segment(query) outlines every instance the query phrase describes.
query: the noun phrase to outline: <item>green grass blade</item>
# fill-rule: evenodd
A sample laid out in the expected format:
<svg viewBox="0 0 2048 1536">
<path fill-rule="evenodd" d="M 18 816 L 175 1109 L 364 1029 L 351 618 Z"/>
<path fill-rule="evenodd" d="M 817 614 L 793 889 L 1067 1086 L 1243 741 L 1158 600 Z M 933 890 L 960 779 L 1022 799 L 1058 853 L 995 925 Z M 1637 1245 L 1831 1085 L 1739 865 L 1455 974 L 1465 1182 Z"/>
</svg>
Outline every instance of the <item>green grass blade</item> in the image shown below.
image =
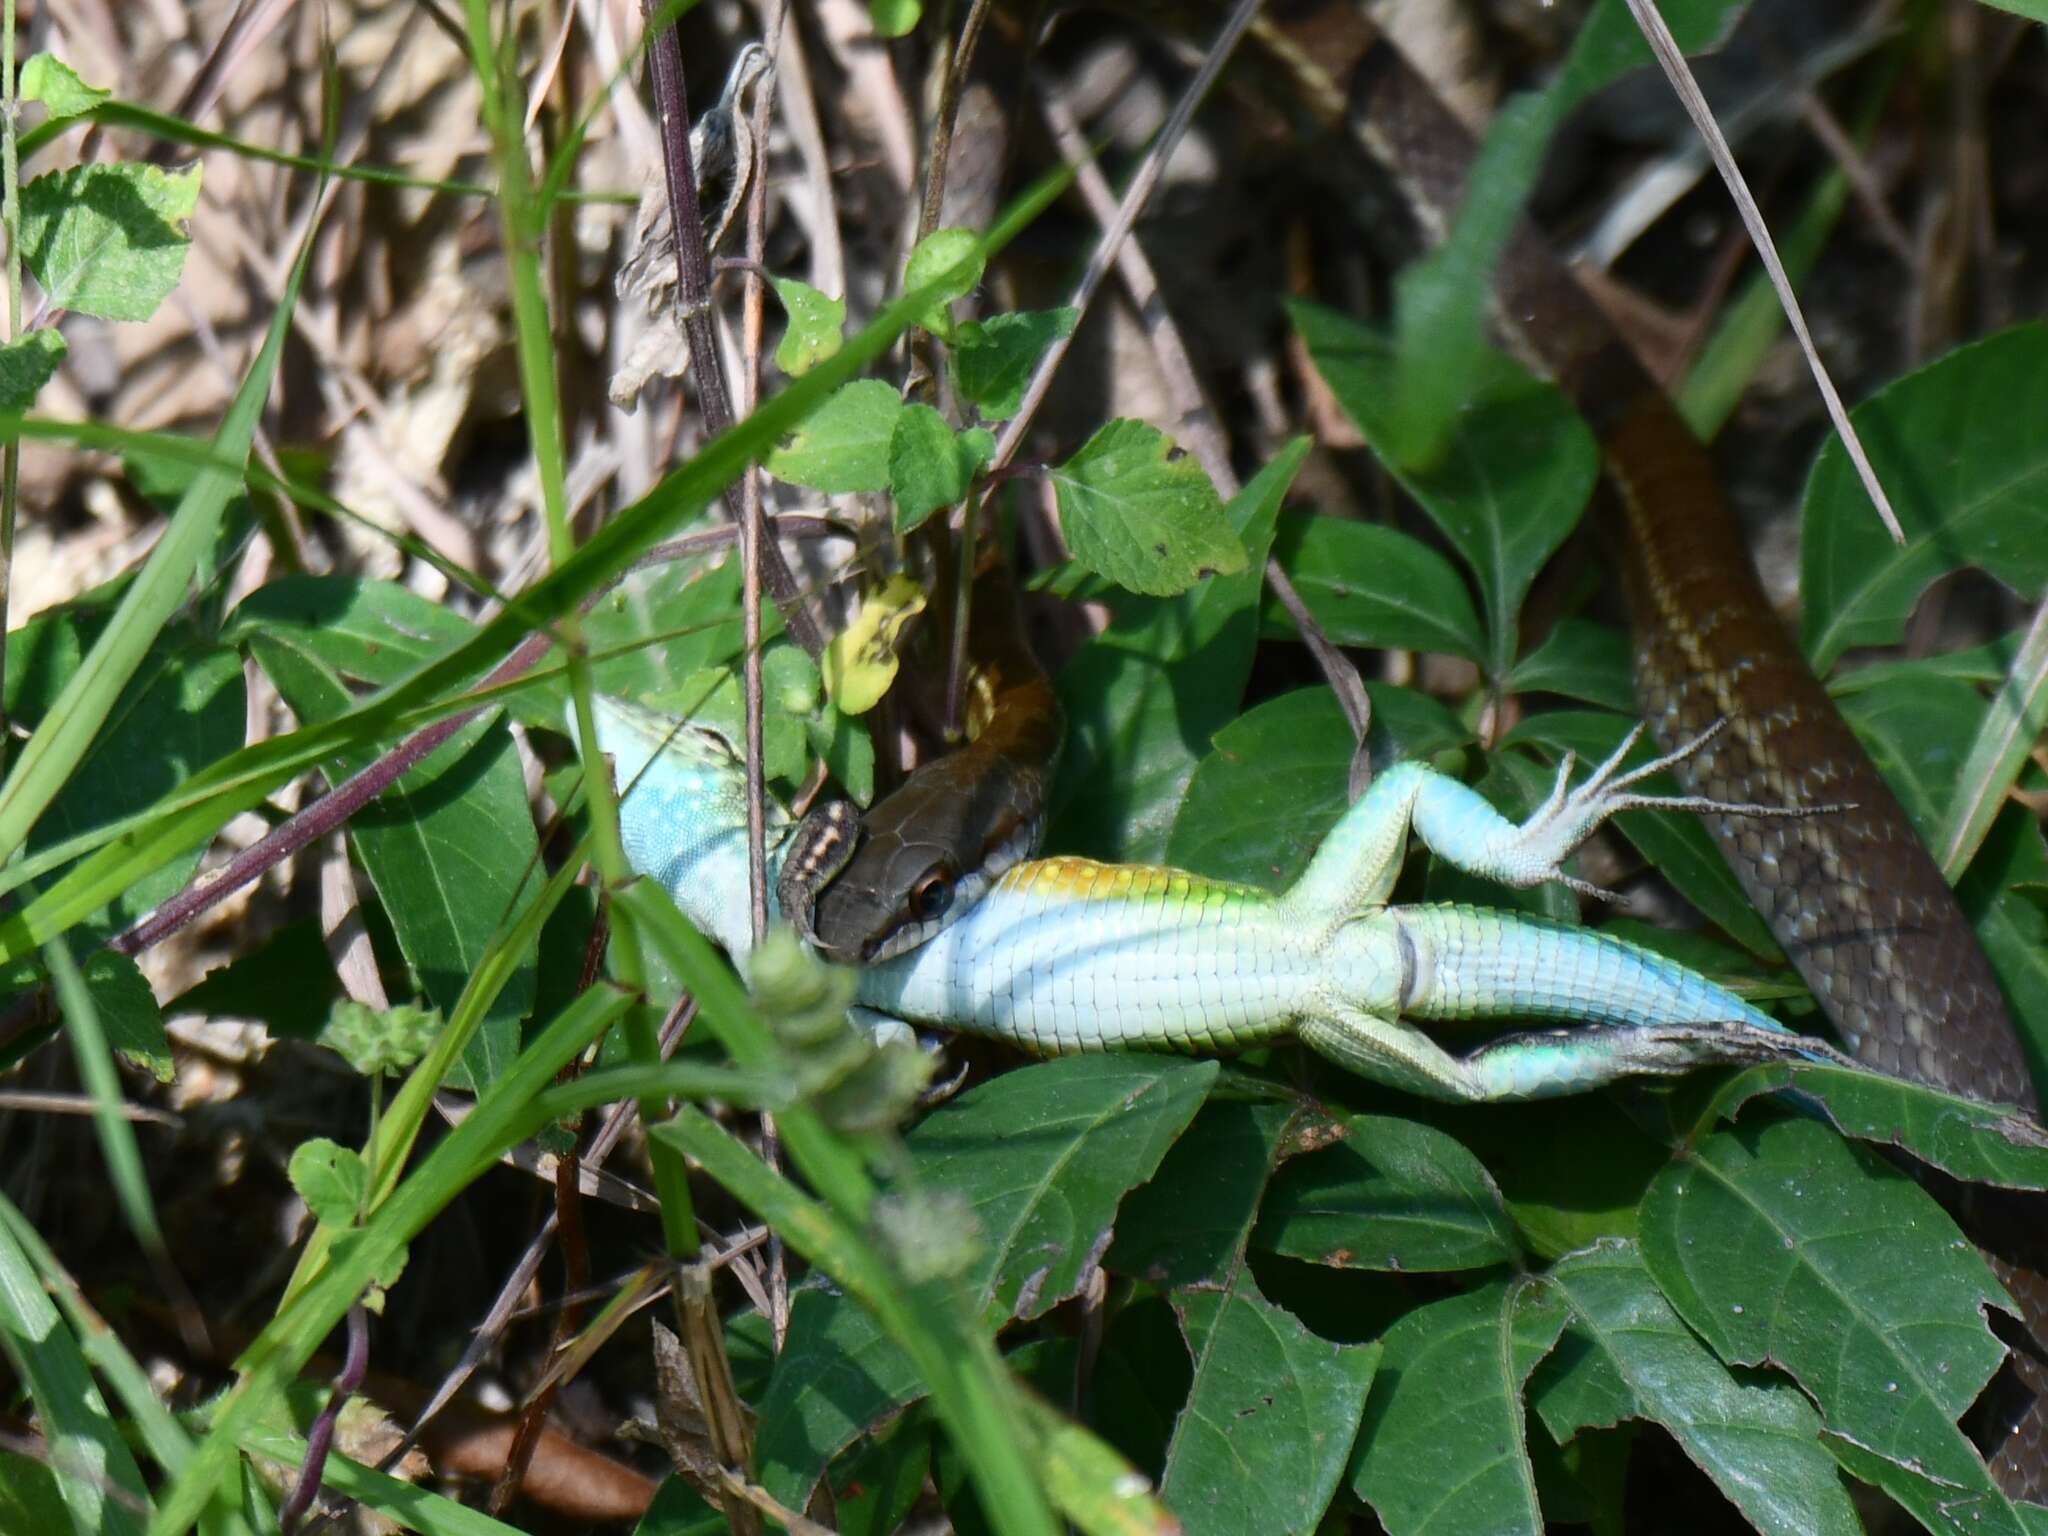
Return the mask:
<svg viewBox="0 0 2048 1536">
<path fill-rule="evenodd" d="M 418 177 L 383 167 L 339 163 L 319 157 L 285 153 L 195 126 L 181 119 L 129 102 L 109 100 L 77 116 L 42 125 L 22 137 L 22 153 L 27 158 L 64 130 L 82 122 L 126 130 L 201 150 L 216 150 L 250 160 L 327 177 L 463 197 L 492 198 L 491 188 L 477 183 Z"/>
<path fill-rule="evenodd" d="M 46 945 L 44 955 L 65 1020 L 81 1078 L 94 1102 L 94 1124 L 118 1202 L 132 1234 L 156 1263 L 168 1265 L 169 1251 L 154 1207 L 132 1123 L 122 1115 L 123 1093 L 97 1008 L 75 959 L 64 944 Z"/>
<path fill-rule="evenodd" d="M 76 1337 L 87 1364 L 114 1394 L 132 1424 L 132 1435 L 165 1472 L 175 1474 L 191 1456 L 194 1442 L 190 1433 L 162 1401 L 144 1369 L 114 1331 L 85 1298 L 81 1288 L 21 1212 L 0 1195 L 0 1228 L 21 1247 Z M 218 1497 L 201 1526 L 210 1536 L 255 1536 L 256 1527 L 230 1498 Z"/>
<path fill-rule="evenodd" d="M 428 1536 L 525 1536 L 522 1531 L 450 1499 L 378 1471 L 332 1451 L 323 1464 L 322 1485 L 334 1493 L 356 1501 L 406 1529 Z M 300 1436 L 261 1425 L 248 1428 L 240 1437 L 241 1449 L 295 1468 L 304 1462 L 307 1442 Z"/>
<path fill-rule="evenodd" d="M 140 1536 L 148 1500 L 141 1474 L 89 1372 L 79 1344 L 60 1316 L 10 1223 L 0 1222 L 0 1344 L 33 1403 L 49 1449 L 50 1465 L 76 1530 L 83 1536 Z"/>
</svg>

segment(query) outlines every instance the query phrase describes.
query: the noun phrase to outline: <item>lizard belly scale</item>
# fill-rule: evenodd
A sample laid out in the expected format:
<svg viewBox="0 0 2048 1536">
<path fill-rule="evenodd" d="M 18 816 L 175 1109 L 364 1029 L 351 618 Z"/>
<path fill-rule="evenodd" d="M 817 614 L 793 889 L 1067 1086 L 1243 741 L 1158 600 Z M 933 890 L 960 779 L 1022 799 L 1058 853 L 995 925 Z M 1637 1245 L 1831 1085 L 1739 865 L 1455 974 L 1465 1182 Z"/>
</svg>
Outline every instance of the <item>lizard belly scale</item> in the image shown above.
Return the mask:
<svg viewBox="0 0 2048 1536">
<path fill-rule="evenodd" d="M 1307 938 L 1275 921 L 1273 899 L 1255 889 L 1212 882 L 1183 872 L 1060 858 L 1020 866 L 1001 879 L 968 914 L 917 950 L 862 972 L 858 999 L 867 1006 L 918 1022 L 939 1022 L 1002 1037 L 1045 1053 L 1130 1048 L 1208 1050 L 1243 1047 L 1283 1032 L 1314 1003 L 1324 969 Z"/>
</svg>

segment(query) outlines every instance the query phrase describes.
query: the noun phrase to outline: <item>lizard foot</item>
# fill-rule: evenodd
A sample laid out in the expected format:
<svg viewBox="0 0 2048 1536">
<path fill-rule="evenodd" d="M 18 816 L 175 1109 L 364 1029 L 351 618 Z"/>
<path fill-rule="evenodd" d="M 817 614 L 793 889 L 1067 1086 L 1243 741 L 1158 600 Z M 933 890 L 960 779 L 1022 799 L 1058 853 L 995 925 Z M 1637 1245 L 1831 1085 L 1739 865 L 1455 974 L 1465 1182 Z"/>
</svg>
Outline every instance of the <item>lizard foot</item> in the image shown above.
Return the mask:
<svg viewBox="0 0 2048 1536">
<path fill-rule="evenodd" d="M 1556 849 L 1545 874 L 1581 894 L 1604 900 L 1615 900 L 1614 893 L 1562 870 L 1560 861 L 1612 815 L 1634 809 L 1680 810 L 1706 814 L 1782 817 L 1804 817 L 1851 809 L 1849 805 L 1831 804 L 1806 807 L 1723 801 L 1704 796 L 1639 792 L 1633 787 L 1697 754 L 1732 723 L 1725 716 L 1691 740 L 1637 768 L 1623 772 L 1621 766 L 1646 729 L 1639 721 L 1610 755 L 1575 789 L 1569 785 L 1578 757 L 1567 751 L 1560 762 L 1553 788 L 1546 799 L 1521 825 L 1521 834 L 1530 848 Z"/>
</svg>

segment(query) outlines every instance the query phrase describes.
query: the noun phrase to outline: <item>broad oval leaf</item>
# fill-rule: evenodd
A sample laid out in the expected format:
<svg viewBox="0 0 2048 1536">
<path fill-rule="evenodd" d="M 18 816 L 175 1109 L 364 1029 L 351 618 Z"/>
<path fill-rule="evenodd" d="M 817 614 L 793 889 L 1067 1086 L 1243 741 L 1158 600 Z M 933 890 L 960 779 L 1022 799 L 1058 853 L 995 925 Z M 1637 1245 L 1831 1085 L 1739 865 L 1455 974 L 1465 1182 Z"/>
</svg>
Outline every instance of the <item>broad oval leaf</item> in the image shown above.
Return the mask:
<svg viewBox="0 0 2048 1536">
<path fill-rule="evenodd" d="M 925 404 L 907 405 L 896 421 L 889 452 L 889 487 L 896 504 L 896 531 L 907 533 L 922 525 L 933 513 L 963 500 L 976 474 L 991 455 L 994 443 L 987 432 L 979 429 L 956 434 L 938 411 Z"/>
<path fill-rule="evenodd" d="M 1744 1364 L 1774 1363 L 1795 1377 L 1820 1406 L 1830 1427 L 1885 1456 L 1916 1463 L 1965 1497 L 1998 1499 L 1983 1463 L 1955 1423 L 2005 1355 L 1985 1321 L 1984 1308 L 2010 1305 L 1977 1252 L 1927 1194 L 1901 1174 L 1809 1119 L 1773 1118 L 1709 1135 L 1656 1178 L 1642 1205 L 1640 1241 L 1663 1294 L 1725 1361 Z"/>
<path fill-rule="evenodd" d="M 1943 833 L 1968 748 L 1985 716 L 1985 697 L 1969 683 L 1940 676 L 1933 672 L 1909 673 L 1901 671 L 1883 688 L 1858 692 L 1838 700 L 1842 713 L 1889 784 L 1922 840 L 1934 845 Z"/>
<path fill-rule="evenodd" d="M 51 306 L 115 320 L 146 321 L 177 284 L 191 239 L 182 226 L 196 209 L 202 171 L 198 164 L 178 173 L 137 162 L 106 162 L 45 174 L 29 182 L 21 191 L 22 253 Z"/>
<path fill-rule="evenodd" d="M 950 361 L 956 389 L 986 420 L 1005 420 L 1017 414 L 1031 375 L 1047 348 L 1073 332 L 1079 312 L 1070 306 L 1051 310 L 1007 312 L 959 326 L 950 341 Z"/>
<path fill-rule="evenodd" d="M 1512 693 L 1552 693 L 1627 715 L 1634 711 L 1629 639 L 1625 633 L 1609 625 L 1578 618 L 1562 619 L 1540 645 L 1516 662 L 1504 685 Z"/>
<path fill-rule="evenodd" d="M 1166 1156 L 1153 1179 L 1130 1194 L 1119 1215 L 1116 1238 L 1104 1260 L 1105 1267 L 1161 1288 L 1224 1284 L 1243 1261 L 1246 1242 L 1276 1164 L 1319 1145 L 1338 1132 L 1335 1124 L 1306 1101 L 1256 1101 L 1213 1095 Z"/>
<path fill-rule="evenodd" d="M 1482 595 L 1488 637 L 1482 660 L 1490 676 L 1505 677 L 1514 658 L 1520 605 L 1539 568 L 1574 527 L 1598 476 L 1598 452 L 1591 435 L 1562 395 L 1498 356 L 1489 358 L 1472 402 L 1457 414 L 1452 430 L 1426 466 L 1404 462 L 1406 431 L 1399 416 L 1403 373 L 1386 339 L 1352 319 L 1314 306 L 1292 305 L 1292 317 L 1326 383 L 1388 470 L 1400 481 L 1469 565 Z"/>
<path fill-rule="evenodd" d="M 1401 531 L 1351 519 L 1309 514 L 1284 516 L 1274 542 L 1274 553 L 1310 612 L 1334 644 L 1353 646 L 1420 650 L 1455 655 L 1478 661 L 1484 653 L 1483 634 L 1464 582 L 1445 558 Z M 1268 599 L 1263 616 L 1267 633 L 1284 638 L 1296 637 L 1293 619 L 1274 597 Z"/>
<path fill-rule="evenodd" d="M 1382 1346 L 1334 1343 L 1317 1337 L 1291 1314 L 1262 1297 L 1247 1272 L 1240 1270 L 1228 1289 L 1181 1291 L 1174 1301 L 1195 1365 L 1193 1384 L 1174 1430 L 1161 1481 L 1161 1498 L 1181 1517 L 1188 1536 L 1315 1532 L 1343 1473 Z"/>
<path fill-rule="evenodd" d="M 1051 1060 L 982 1084 L 928 1116 L 905 1140 L 920 1183 L 962 1198 L 978 1229 L 980 1251 L 960 1286 L 973 1297 L 989 1326 L 1040 1315 L 1078 1291 L 1109 1245 L 1118 1206 L 1128 1191 L 1152 1177 L 1167 1149 L 1194 1116 L 1218 1070 L 1217 1063 L 1096 1054 Z M 761 1411 L 765 1428 L 758 1450 L 763 1485 L 800 1508 L 829 1461 L 854 1439 L 924 1392 L 924 1381 L 866 1310 L 846 1297 L 807 1289 L 792 1306 L 790 1331 Z"/>
<path fill-rule="evenodd" d="M 1820 1108 L 1845 1136 L 1909 1151 L 1914 1157 L 1958 1179 L 2013 1189 L 2048 1190 L 2048 1134 L 2026 1109 L 1986 1104 L 1873 1070 L 1815 1063 L 1750 1068 L 1729 1081 L 1701 1113 L 1696 1123 L 1706 1127 L 1723 1118 L 1731 1119 L 1752 1099 L 1787 1087 Z"/>
<path fill-rule="evenodd" d="M 1661 1296 L 1634 1242 L 1612 1239 L 1560 1260 L 1547 1275 L 1572 1309 L 1565 1333 L 1532 1382 L 1531 1402 L 1556 1441 L 1566 1444 L 1581 1428 L 1610 1426 L 1624 1419 L 1644 1419 L 1663 1426 L 1759 1531 L 1786 1536 L 1855 1535 L 1863 1530 L 1831 1458 L 1820 1444 L 1821 1418 L 1791 1383 L 1732 1372 L 1710 1353 Z"/>
<path fill-rule="evenodd" d="M 836 354 L 844 342 L 845 301 L 828 296 L 815 287 L 795 279 L 778 277 L 771 280 L 788 316 L 786 330 L 775 351 L 776 365 L 794 378 Z"/>
<path fill-rule="evenodd" d="M 55 373 L 67 354 L 68 348 L 62 333 L 53 326 L 44 326 L 30 331 L 18 340 L 0 346 L 0 410 L 25 411 L 32 403 L 39 390 Z"/>
<path fill-rule="evenodd" d="M 1907 539 L 1901 548 L 1884 535 L 1847 454 L 1832 435 L 1817 460 L 1803 499 L 1801 551 L 1802 643 L 1817 671 L 1825 674 L 1850 647 L 1896 643 L 1914 604 L 1934 579 L 1959 567 L 1979 566 L 2029 598 L 2041 592 L 2048 571 L 2048 426 L 2038 386 L 2048 367 L 2048 327 L 2034 322 L 1963 347 L 1893 384 L 1851 414 Z"/>
<path fill-rule="evenodd" d="M 1385 1334 L 1379 1370 L 1368 1399 L 1352 1473 L 1353 1490 L 1376 1510 L 1390 1536 L 1534 1536 L 1545 1529 L 1528 1454 L 1522 1396 L 1524 1383 L 1555 1342 L 1567 1316 L 1563 1300 L 1538 1281 L 1507 1280 L 1413 1310 Z"/>
<path fill-rule="evenodd" d="M 426 997 L 445 1013 L 451 1012 L 501 923 L 539 878 L 536 835 L 517 753 L 503 721 L 487 714 L 457 732 L 351 820 L 349 835 Z M 313 723 L 338 717 L 351 707 L 355 684 L 393 682 L 427 657 L 442 654 L 470 631 L 467 622 L 396 584 L 291 577 L 260 590 L 239 606 L 224 632 L 245 643 L 302 722 Z M 518 1051 L 518 1026 L 535 994 L 535 957 L 524 956 L 463 1053 L 463 1069 L 479 1091 L 503 1071 Z M 376 746 L 339 751 L 326 772 L 336 783 L 376 759 Z"/>
<path fill-rule="evenodd" d="M 1288 1164 L 1276 1174 L 1261 1206 L 1255 1244 L 1266 1251 L 1333 1267 L 1411 1272 L 1470 1269 L 1515 1262 L 1521 1248 L 1497 1187 L 1480 1161 L 1456 1139 L 1430 1125 L 1394 1117 L 1354 1114 L 1339 1119 L 1343 1140 Z"/>
<path fill-rule="evenodd" d="M 1231 575 L 1247 569 L 1245 548 L 1225 519 L 1222 504 L 1204 469 L 1190 457 L 1171 458 L 1172 440 L 1141 421 L 1114 420 L 1104 425 L 1065 463 L 1051 470 L 1062 534 L 1078 563 L 1134 592 L 1165 597 L 1184 591 L 1207 574 Z"/>
<path fill-rule="evenodd" d="M 830 1461 L 854 1441 L 924 1394 L 925 1384 L 906 1354 L 884 1334 L 869 1312 L 845 1295 L 808 1286 L 792 1295 L 788 1326 L 767 1390 L 758 1400 L 761 1427 L 756 1446 L 756 1473 L 765 1488 L 790 1507 L 803 1508 Z"/>
<path fill-rule="evenodd" d="M 949 303 L 971 292 L 981 279 L 985 265 L 976 232 L 962 228 L 940 228 L 923 237 L 911 251 L 905 265 L 904 290 L 907 295 L 932 285 L 934 291 L 927 296 L 929 306 L 919 313 L 917 322 L 938 337 L 949 337 L 952 330 Z"/>
<path fill-rule="evenodd" d="M 1057 1059 L 1016 1071 L 969 1091 L 924 1119 L 905 1140 L 921 1181 L 967 1200 L 980 1229 L 984 1249 L 967 1282 L 989 1324 L 1037 1316 L 1078 1292 L 1108 1246 L 1118 1205 L 1128 1191 L 1152 1177 L 1166 1151 L 1194 1117 L 1219 1069 L 1215 1061 L 1194 1062 L 1130 1055 L 1091 1055 Z"/>
<path fill-rule="evenodd" d="M 828 493 L 874 492 L 886 489 L 889 483 L 889 450 L 896 424 L 904 408 L 894 387 L 881 380 L 858 380 L 844 385 L 820 403 L 764 461 L 768 472 L 785 482 Z"/>
</svg>

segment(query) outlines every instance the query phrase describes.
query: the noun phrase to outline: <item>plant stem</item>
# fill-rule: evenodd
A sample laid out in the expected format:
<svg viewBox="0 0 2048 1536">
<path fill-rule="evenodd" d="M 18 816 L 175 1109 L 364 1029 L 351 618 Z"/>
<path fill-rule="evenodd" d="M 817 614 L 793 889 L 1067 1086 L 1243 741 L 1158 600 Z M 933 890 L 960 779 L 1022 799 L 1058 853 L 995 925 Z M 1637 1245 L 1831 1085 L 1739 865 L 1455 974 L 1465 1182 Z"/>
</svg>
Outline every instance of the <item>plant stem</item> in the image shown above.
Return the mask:
<svg viewBox="0 0 2048 1536">
<path fill-rule="evenodd" d="M 15 0 L 0 0 L 0 200 L 0 220 L 4 220 L 7 305 L 4 333 L 0 340 L 10 344 L 17 340 L 23 304 L 20 250 L 19 172 L 17 137 L 19 105 L 17 93 Z M 10 432 L 0 444 L 0 638 L 7 633 L 17 510 L 20 448 L 18 436 Z M 0 743 L 5 741 L 5 646 L 0 643 Z"/>
</svg>

